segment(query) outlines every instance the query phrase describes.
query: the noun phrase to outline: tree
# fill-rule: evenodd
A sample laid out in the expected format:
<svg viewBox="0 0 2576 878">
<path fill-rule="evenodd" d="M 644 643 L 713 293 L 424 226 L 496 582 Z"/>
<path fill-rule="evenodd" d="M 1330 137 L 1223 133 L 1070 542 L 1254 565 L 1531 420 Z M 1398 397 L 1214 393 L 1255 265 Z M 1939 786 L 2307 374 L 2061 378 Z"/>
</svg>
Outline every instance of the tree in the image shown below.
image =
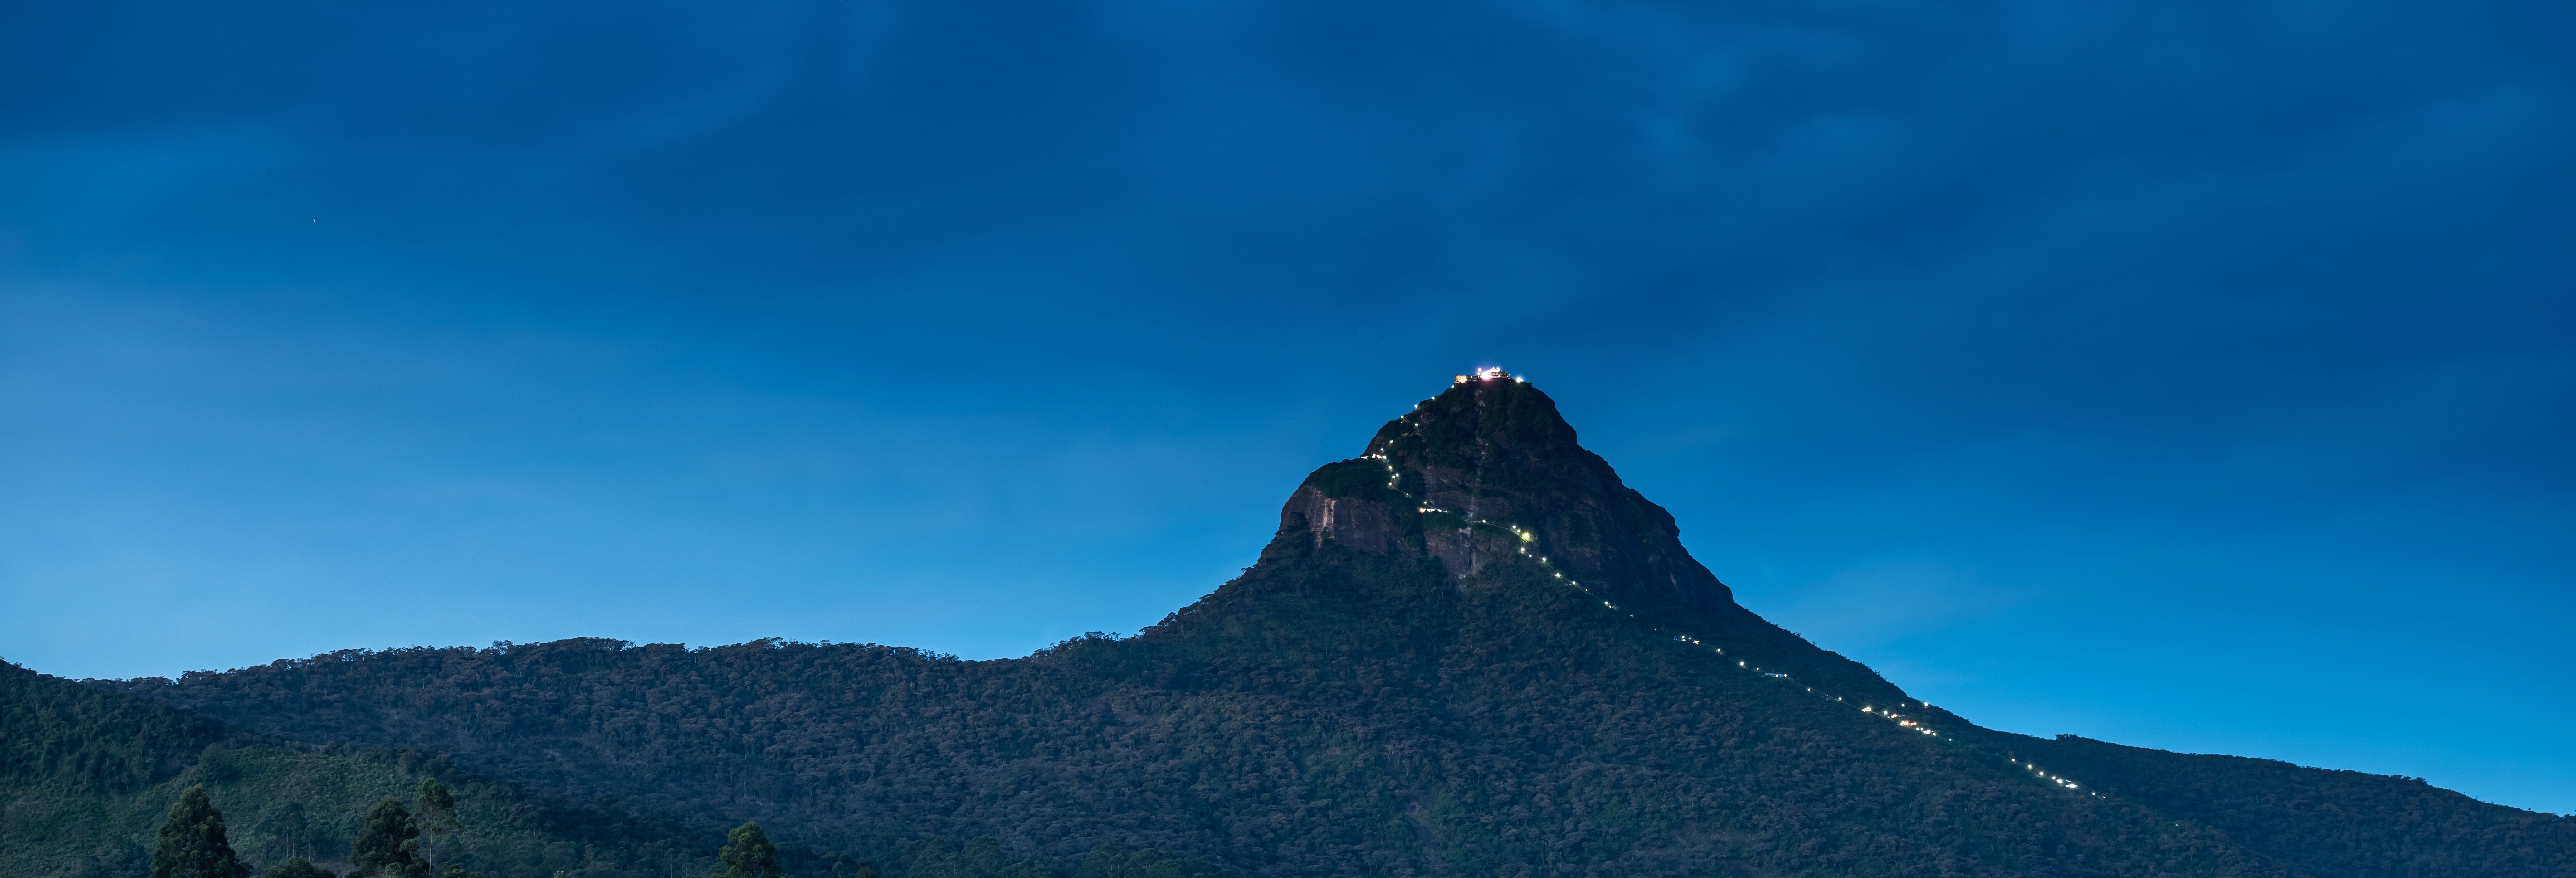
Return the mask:
<svg viewBox="0 0 2576 878">
<path fill-rule="evenodd" d="M 429 873 L 419 857 L 419 827 L 412 815 L 399 800 L 386 796 L 370 810 L 359 833 L 352 843 L 352 861 L 357 865 L 350 878 L 425 878 Z"/>
<path fill-rule="evenodd" d="M 456 804 L 449 790 L 436 778 L 423 778 L 415 796 L 417 824 L 422 837 L 420 852 L 424 870 L 429 874 L 436 874 L 438 844 L 444 838 L 452 836 L 462 829 L 455 812 Z"/>
<path fill-rule="evenodd" d="M 713 878 L 780 878 L 782 872 L 776 861 L 776 849 L 756 822 L 748 822 L 730 831 L 727 844 L 720 849 L 718 856 L 722 869 L 714 874 Z"/>
<path fill-rule="evenodd" d="M 285 857 L 292 859 L 301 858 L 311 852 L 307 844 L 310 828 L 303 803 L 297 802 L 288 802 L 270 813 L 258 823 L 255 829 L 273 838 L 282 846 Z"/>
<path fill-rule="evenodd" d="M 313 865 L 303 857 L 295 856 L 273 866 L 261 874 L 259 878 L 338 878 L 333 873 Z"/>
<path fill-rule="evenodd" d="M 221 814 L 210 802 L 201 784 L 188 788 L 172 806 L 160 830 L 150 869 L 150 878 L 246 878 L 250 870 L 240 862 L 229 844 Z"/>
</svg>

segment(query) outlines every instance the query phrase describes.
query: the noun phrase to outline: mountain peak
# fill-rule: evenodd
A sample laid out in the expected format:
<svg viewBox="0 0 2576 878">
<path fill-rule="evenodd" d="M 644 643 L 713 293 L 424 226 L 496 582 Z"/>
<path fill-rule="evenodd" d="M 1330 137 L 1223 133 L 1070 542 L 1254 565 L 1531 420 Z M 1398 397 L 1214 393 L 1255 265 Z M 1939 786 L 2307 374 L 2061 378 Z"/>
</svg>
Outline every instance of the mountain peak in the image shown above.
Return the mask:
<svg viewBox="0 0 2576 878">
<path fill-rule="evenodd" d="M 1540 563 L 1550 575 L 1618 602 L 1664 612 L 1732 607 L 1731 592 L 1681 548 L 1673 516 L 1625 485 L 1605 460 L 1578 445 L 1576 433 L 1543 391 L 1496 368 L 1460 376 L 1450 388 L 1382 426 L 1359 457 L 1326 465 L 1312 473 L 1283 509 L 1281 539 L 1304 539 L 1372 553 L 1436 558 L 1454 578 L 1466 579 L 1504 560 Z"/>
<path fill-rule="evenodd" d="M 1606 619 L 1717 646 L 1730 658 L 1740 657 L 1850 695 L 1901 700 L 1903 692 L 1860 664 L 1807 642 L 1736 604 L 1732 591 L 1683 547 L 1673 515 L 1624 483 L 1606 459 L 1582 447 L 1550 397 L 1533 384 L 1495 368 L 1459 376 L 1450 387 L 1379 428 L 1358 457 L 1328 464 L 1312 472 L 1282 507 L 1280 528 L 1261 565 L 1299 564 L 1317 552 L 1344 551 L 1437 567 L 1464 592 L 1535 582 L 1583 598 L 1568 605 L 1597 607 Z"/>
</svg>

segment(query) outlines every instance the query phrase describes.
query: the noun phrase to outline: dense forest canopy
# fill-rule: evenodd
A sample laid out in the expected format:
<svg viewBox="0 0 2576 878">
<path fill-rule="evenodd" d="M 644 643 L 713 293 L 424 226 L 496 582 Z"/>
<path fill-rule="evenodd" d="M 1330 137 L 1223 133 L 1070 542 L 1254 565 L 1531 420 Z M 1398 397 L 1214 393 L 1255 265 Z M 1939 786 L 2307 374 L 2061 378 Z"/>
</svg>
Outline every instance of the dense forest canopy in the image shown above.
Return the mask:
<svg viewBox="0 0 2576 878">
<path fill-rule="evenodd" d="M 2257 876 L 2576 876 L 2576 824 L 2390 778 L 1992 732 L 1911 698 L 1898 687 L 1749 613 L 1679 544 L 1677 523 L 1581 446 L 1542 392 L 1507 379 L 1461 384 L 1385 426 L 1354 459 L 1321 467 L 1285 504 L 1278 534 L 1246 574 L 1134 638 L 1083 637 L 1016 661 L 967 661 L 895 647 L 765 641 L 708 649 L 599 640 L 338 653 L 229 672 L 79 686 L 12 669 L 6 745 L 12 840 L 68 831 L 19 821 L 20 812 L 167 808 L 175 783 L 201 783 L 247 828 L 241 845 L 264 863 L 296 850 L 339 864 L 371 804 L 434 776 L 457 788 L 455 862 L 502 877 L 711 874 L 728 829 L 756 820 L 777 843 L 776 869 L 804 876 L 1446 875 Z M 81 855 L 10 857 L 6 874 L 124 873 L 112 853 L 138 824 L 106 819 Z"/>
</svg>

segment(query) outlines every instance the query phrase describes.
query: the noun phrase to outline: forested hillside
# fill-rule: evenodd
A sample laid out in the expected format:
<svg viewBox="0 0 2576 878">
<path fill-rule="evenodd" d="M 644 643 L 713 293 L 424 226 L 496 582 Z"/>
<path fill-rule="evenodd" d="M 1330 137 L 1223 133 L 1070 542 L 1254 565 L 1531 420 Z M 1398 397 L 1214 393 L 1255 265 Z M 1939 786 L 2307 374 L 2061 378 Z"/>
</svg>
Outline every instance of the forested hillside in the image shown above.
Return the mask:
<svg viewBox="0 0 2576 878">
<path fill-rule="evenodd" d="M 2429 875 L 2576 875 L 2576 820 L 2480 802 L 2456 792 L 2432 787 L 2421 779 L 2306 768 L 2279 761 L 2219 755 L 2192 755 L 2124 746 L 2067 735 L 2050 740 L 2011 736 L 1997 743 L 2038 764 L 2090 779 L 2095 785 L 2171 815 L 2220 827 L 2251 848 L 2282 852 L 2315 874 L 2375 878 Z"/>
<path fill-rule="evenodd" d="M 2570 822 L 2327 771 L 2192 761 L 2191 783 L 2154 761 L 2168 755 L 1992 734 L 1909 698 L 1883 678 L 1754 617 L 1680 547 L 1674 521 L 1578 444 L 1543 393 L 1508 379 L 1462 384 L 1385 427 L 1358 458 L 1320 468 L 1287 502 L 1278 535 L 1247 574 L 1133 639 L 1083 638 L 1017 661 L 964 662 L 896 647 L 768 642 L 699 650 L 601 640 L 340 654 L 122 687 L 280 736 L 446 752 L 476 771 L 707 824 L 750 817 L 805 845 L 849 849 L 890 831 L 953 839 L 989 836 L 1016 856 L 1070 858 L 1104 843 L 1155 846 L 1259 875 L 2251 875 L 2569 876 Z"/>
<path fill-rule="evenodd" d="M 226 819 L 231 849 L 254 870 L 301 857 L 335 873 L 351 871 L 351 845 L 369 808 L 388 798 L 407 802 L 424 778 L 445 778 L 453 790 L 457 832 L 432 840 L 439 862 L 454 864 L 477 878 L 669 878 L 708 874 L 724 837 L 717 824 L 693 824 L 613 806 L 573 804 L 459 771 L 443 757 L 407 750 L 317 747 L 230 732 L 202 715 L 0 664 L 0 876 L 7 878 L 127 878 L 146 874 L 155 829 L 183 789 L 201 786 Z M 1219 874 L 1209 866 L 1111 842 L 1075 857 L 1029 857 L 1006 850 L 989 836 L 953 841 L 888 831 L 864 835 L 842 851 L 790 844 L 777 852 L 777 863 L 791 878 L 865 878 L 872 873 L 927 878 L 1189 878 Z"/>
<path fill-rule="evenodd" d="M 366 809 L 387 796 L 408 799 L 424 777 L 444 775 L 454 783 L 463 832 L 451 842 L 456 860 L 495 878 L 677 874 L 699 871 L 715 851 L 717 836 L 670 821 L 542 801 L 505 784 L 484 781 L 416 751 L 305 745 L 235 733 L 202 715 L 0 664 L 0 860 L 0 875 L 141 876 L 162 814 L 185 786 L 202 785 L 228 818 L 232 846 L 251 864 L 261 867 L 296 855 L 345 871 L 350 842 Z"/>
<path fill-rule="evenodd" d="M 2175 826 L 2126 803 L 2074 794 L 1988 766 L 1975 754 L 1815 698 L 1780 698 L 1778 681 L 1740 670 L 1506 565 L 1492 587 L 1461 591 L 1435 568 L 1289 543 L 1266 569 L 1145 639 L 1080 641 L 1019 662 L 959 662 L 871 647 L 764 644 L 698 652 L 585 644 L 476 652 L 415 651 L 318 662 L 265 678 L 332 695 L 320 702 L 227 679 L 272 717 L 329 716 L 328 735 L 433 741 L 495 771 L 656 807 L 696 807 L 758 819 L 787 836 L 826 846 L 884 825 L 955 837 L 991 833 L 1018 850 L 1068 857 L 1109 838 L 1158 846 L 1256 871 L 1367 874 L 1470 871 L 1703 875 L 1713 864 L 1757 874 L 1828 868 L 1846 874 L 2129 874 L 2287 874 L 2199 826 Z M 2030 829 L 2038 822 L 2121 839 L 2116 845 Z M 445 680 L 432 692 L 405 682 Z"/>
</svg>

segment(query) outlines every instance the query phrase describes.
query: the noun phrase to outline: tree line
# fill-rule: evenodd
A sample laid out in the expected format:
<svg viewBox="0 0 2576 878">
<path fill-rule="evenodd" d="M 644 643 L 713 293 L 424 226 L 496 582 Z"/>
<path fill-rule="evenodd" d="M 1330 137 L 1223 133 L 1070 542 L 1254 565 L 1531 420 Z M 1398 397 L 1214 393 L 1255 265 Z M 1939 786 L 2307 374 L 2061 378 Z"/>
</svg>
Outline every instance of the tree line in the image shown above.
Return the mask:
<svg viewBox="0 0 2576 878">
<path fill-rule="evenodd" d="M 373 805 L 350 845 L 352 868 L 345 876 L 322 867 L 301 856 L 292 856 L 258 873 L 259 878 L 485 878 L 453 861 L 442 864 L 442 845 L 463 831 L 453 793 L 436 778 L 424 778 L 409 804 L 389 795 Z M 232 849 L 221 811 L 213 805 L 202 784 L 189 786 L 171 806 L 159 830 L 148 878 L 251 878 L 253 871 Z M 733 829 L 716 857 L 721 866 L 710 878 L 783 878 L 778 849 L 755 821 Z M 852 878 L 875 878 L 875 872 L 864 869 Z"/>
</svg>

